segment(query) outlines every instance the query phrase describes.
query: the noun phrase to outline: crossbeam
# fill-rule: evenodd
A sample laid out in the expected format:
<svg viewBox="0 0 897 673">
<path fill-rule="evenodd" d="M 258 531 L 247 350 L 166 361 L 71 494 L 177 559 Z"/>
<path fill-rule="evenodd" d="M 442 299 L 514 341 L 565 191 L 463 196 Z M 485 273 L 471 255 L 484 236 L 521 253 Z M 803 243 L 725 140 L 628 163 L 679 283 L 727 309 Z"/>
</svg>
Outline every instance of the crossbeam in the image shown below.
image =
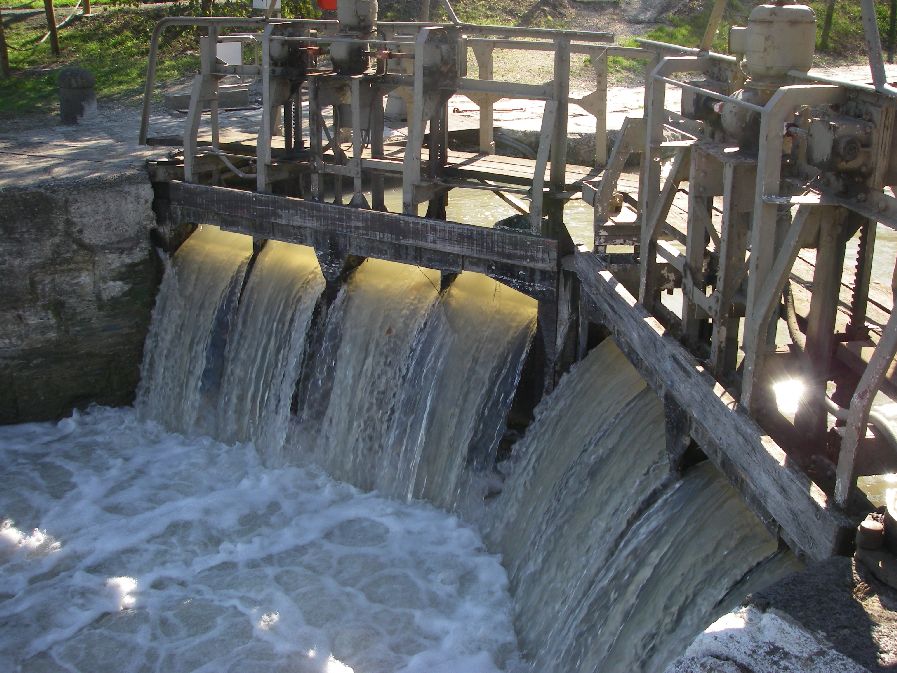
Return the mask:
<svg viewBox="0 0 897 673">
<path fill-rule="evenodd" d="M 812 559 L 822 559 L 843 551 L 853 528 L 851 523 L 818 486 L 787 458 L 784 452 L 700 365 L 694 357 L 654 319 L 614 277 L 596 256 L 577 252 L 574 266 L 582 285 L 585 310 L 590 320 L 608 327 L 623 352 L 662 399 L 673 402 L 691 417 L 691 435 L 708 457 L 738 489 L 760 517 L 775 528 L 792 549 Z"/>
<path fill-rule="evenodd" d="M 451 273 L 475 270 L 538 300 L 555 298 L 558 268 L 557 242 L 540 236 L 458 223 L 336 205 L 308 200 L 172 181 L 159 188 L 156 205 L 166 208 L 171 221 L 209 224 L 262 239 L 269 239 L 310 246 L 319 251 L 337 251 L 344 256 L 371 257 L 432 268 Z"/>
</svg>

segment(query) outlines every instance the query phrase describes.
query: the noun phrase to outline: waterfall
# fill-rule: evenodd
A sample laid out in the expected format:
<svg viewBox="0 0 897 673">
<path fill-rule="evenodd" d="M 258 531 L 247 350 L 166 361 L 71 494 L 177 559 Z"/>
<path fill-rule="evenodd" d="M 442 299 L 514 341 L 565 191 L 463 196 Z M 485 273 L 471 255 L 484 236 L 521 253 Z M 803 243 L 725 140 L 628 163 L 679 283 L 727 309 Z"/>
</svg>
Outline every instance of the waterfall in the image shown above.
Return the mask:
<svg viewBox="0 0 897 673">
<path fill-rule="evenodd" d="M 735 606 L 748 582 L 769 582 L 795 568 L 795 561 L 779 558 L 776 542 L 741 501 L 739 495 L 708 462 L 691 469 L 680 481 L 671 477 L 666 456 L 663 408 L 613 342 L 607 339 L 565 377 L 553 395 L 543 401 L 525 438 L 516 446 L 507 486 L 492 507 L 486 536 L 503 556 L 510 578 L 519 640 L 536 671 L 662 671 L 713 617 Z"/>
<path fill-rule="evenodd" d="M 398 407 L 403 410 L 387 437 L 386 445 L 390 455 L 389 475 L 394 475 L 395 485 L 390 491 L 406 497 L 424 499 L 446 509 L 463 511 L 470 517 L 484 498 L 475 478 L 492 467 L 535 326 L 536 305 L 534 301 L 488 278 L 475 274 L 461 274 L 452 284 L 432 313 L 412 358 L 408 378 L 411 385 L 404 385 Z"/>
<path fill-rule="evenodd" d="M 234 309 L 252 251 L 252 238 L 243 235 L 223 232 L 214 227 L 200 226 L 179 249 L 173 261 L 166 261 L 166 271 L 159 292 L 146 342 L 136 405 L 142 416 L 162 422 L 171 429 L 189 433 L 194 427 L 203 402 L 203 383 L 216 376 Z"/>
<path fill-rule="evenodd" d="M 310 319 L 324 284 L 316 257 L 312 249 L 269 240 L 253 265 L 240 302 L 236 322 L 226 348 L 223 378 L 213 422 L 206 430 L 225 442 L 254 440 L 269 464 L 282 464 L 281 452 L 286 434 L 289 415 Z"/>
<path fill-rule="evenodd" d="M 369 259 L 352 276 L 328 315 L 323 346 L 316 357 L 318 371 L 292 442 L 301 455 L 353 484 L 401 498 L 423 498 L 450 510 L 467 507 L 469 499 L 478 500 L 471 482 L 475 469 L 491 464 L 500 440 L 535 326 L 535 301 L 478 274 L 461 274 L 440 298 L 438 275 L 428 270 Z"/>
<path fill-rule="evenodd" d="M 328 307 L 317 259 L 310 248 L 270 241 L 249 266 L 251 240 L 204 226 L 187 241 L 169 265 L 160 292 L 147 345 L 139 402 L 144 414 L 183 432 L 200 432 L 228 442 L 251 440 L 267 465 L 316 463 L 341 480 L 402 499 L 426 499 L 446 509 L 472 511 L 482 502 L 482 473 L 492 466 L 535 328 L 536 304 L 529 298 L 479 274 L 463 273 L 440 295 L 440 276 L 432 270 L 369 259 L 353 272 Z M 291 415 L 297 383 L 304 374 L 307 382 Z"/>
<path fill-rule="evenodd" d="M 315 369 L 320 371 L 308 394 L 300 435 L 294 432 L 294 459 L 318 463 L 332 475 L 367 490 L 377 488 L 385 478 L 382 446 L 396 412 L 400 389 L 408 369 L 410 356 L 429 312 L 438 296 L 439 274 L 422 268 L 369 259 L 354 271 L 328 314 L 324 340 Z"/>
<path fill-rule="evenodd" d="M 605 340 L 567 374 L 536 410 L 535 418 L 506 461 L 497 463 L 499 447 L 535 329 L 536 302 L 485 277 L 464 272 L 442 293 L 438 272 L 369 258 L 339 287 L 326 288 L 312 250 L 270 242 L 252 262 L 250 239 L 201 227 L 168 265 L 147 343 L 138 409 L 180 431 L 201 431 L 228 442 L 252 441 L 266 465 L 315 464 L 358 487 L 401 499 L 424 499 L 480 524 L 491 550 L 502 554 L 513 597 L 518 638 L 535 671 L 662 671 L 715 616 L 733 607 L 747 591 L 773 581 L 797 566 L 708 462 L 690 468 L 682 478 L 671 475 L 666 454 L 663 406 L 611 340 Z M 500 495 L 486 502 L 484 495 L 502 474 Z"/>
</svg>

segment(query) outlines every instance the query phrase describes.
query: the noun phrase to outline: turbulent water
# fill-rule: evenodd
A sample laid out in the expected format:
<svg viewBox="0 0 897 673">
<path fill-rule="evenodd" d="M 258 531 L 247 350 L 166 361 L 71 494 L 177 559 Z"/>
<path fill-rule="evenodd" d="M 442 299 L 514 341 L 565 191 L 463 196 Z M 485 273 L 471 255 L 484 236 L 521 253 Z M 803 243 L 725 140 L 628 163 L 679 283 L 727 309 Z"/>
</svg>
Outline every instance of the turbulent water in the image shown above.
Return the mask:
<svg viewBox="0 0 897 673">
<path fill-rule="evenodd" d="M 250 446 L 173 435 L 155 424 L 140 421 L 132 411 L 101 409 L 60 422 L 0 428 L 0 459 L 4 475 L 0 511 L 6 519 L 0 531 L 0 671 L 97 673 L 201 671 L 211 673 L 490 672 L 510 666 L 515 644 L 504 572 L 496 558 L 485 553 L 478 536 L 455 518 L 423 504 L 408 505 L 357 490 L 308 468 L 266 469 Z"/>
<path fill-rule="evenodd" d="M 516 450 L 507 487 L 494 504 L 487 537 L 504 556 L 515 601 L 516 623 L 521 644 L 536 671 L 662 671 L 714 616 L 734 607 L 751 586 L 766 584 L 798 567 L 792 557 L 775 553 L 778 546 L 719 473 L 706 463 L 690 470 L 681 481 L 671 478 L 666 457 L 663 406 L 611 341 L 605 341 L 574 369 L 538 410 L 536 420 Z"/>
<path fill-rule="evenodd" d="M 53 425 L 20 426 L 0 430 L 0 463 L 3 467 L 0 610 L 0 671 L 132 671 L 435 672 L 470 673 L 518 670 L 518 639 L 529 670 L 542 672 L 662 671 L 714 617 L 734 606 L 744 593 L 784 574 L 795 566 L 708 463 L 673 478 L 666 459 L 663 407 L 610 339 L 598 346 L 541 403 L 525 436 L 497 467 L 498 450 L 535 330 L 536 302 L 481 275 L 463 273 L 442 293 L 438 272 L 374 260 L 364 261 L 340 288 L 326 287 L 311 249 L 270 242 L 255 256 L 249 238 L 203 226 L 184 245 L 167 268 L 153 317 L 135 410 L 96 410 Z M 480 526 L 492 552 L 500 552 L 507 575 L 467 523 L 419 501 L 425 500 Z"/>
</svg>

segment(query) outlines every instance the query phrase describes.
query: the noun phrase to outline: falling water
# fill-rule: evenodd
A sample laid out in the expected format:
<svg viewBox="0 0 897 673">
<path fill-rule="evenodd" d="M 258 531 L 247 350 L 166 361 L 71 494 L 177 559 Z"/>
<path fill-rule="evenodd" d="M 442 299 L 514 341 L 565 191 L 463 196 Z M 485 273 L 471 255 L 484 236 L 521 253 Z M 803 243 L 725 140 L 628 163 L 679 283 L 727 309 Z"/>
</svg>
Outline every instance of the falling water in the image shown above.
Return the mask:
<svg viewBox="0 0 897 673">
<path fill-rule="evenodd" d="M 782 575 L 795 566 L 712 466 L 704 462 L 677 479 L 668 470 L 662 405 L 610 339 L 593 350 L 537 408 L 535 420 L 506 462 L 494 463 L 535 328 L 536 302 L 480 275 L 462 274 L 442 293 L 437 272 L 374 260 L 364 261 L 337 293 L 326 289 L 312 250 L 270 242 L 254 260 L 250 239 L 204 227 L 192 236 L 168 265 L 148 336 L 138 399 L 138 414 L 185 433 L 205 432 L 230 444 L 172 436 L 124 411 L 102 410 L 57 429 L 42 426 L 0 434 L 0 450 L 14 467 L 11 495 L 0 499 L 0 514 L 42 528 L 30 536 L 8 520 L 0 532 L 17 588 L 14 600 L 2 593 L 2 618 L 17 619 L 42 601 L 55 606 L 74 590 L 79 604 L 62 613 L 44 609 L 35 625 L 0 639 L 0 663 L 40 666 L 63 662 L 110 671 L 102 639 L 127 648 L 134 660 L 185 672 L 203 664 L 189 658 L 199 647 L 215 670 L 286 666 L 301 671 L 330 671 L 330 653 L 357 667 L 357 671 L 510 671 L 516 662 L 506 587 L 513 597 L 517 636 L 535 672 L 662 671 L 715 616 L 731 608 L 743 594 Z M 364 489 L 405 500 L 422 498 L 480 523 L 492 550 L 502 554 L 510 585 L 468 527 L 419 503 L 409 507 L 334 483 L 309 463 Z M 485 505 L 483 484 L 504 473 L 502 493 Z M 26 652 L 14 651 L 17 637 L 31 639 Z"/>
<path fill-rule="evenodd" d="M 563 380 L 554 394 L 543 402 L 524 440 L 517 445 L 507 487 L 494 504 L 487 537 L 503 555 L 514 597 L 518 636 L 536 671 L 660 671 L 674 659 L 715 614 L 732 608 L 743 594 L 731 590 L 753 577 L 767 583 L 795 566 L 776 557 L 777 544 L 741 501 L 737 493 L 707 462 L 689 471 L 681 481 L 671 477 L 666 456 L 663 407 L 610 340 L 601 344 Z"/>
<path fill-rule="evenodd" d="M 470 518 L 483 497 L 474 480 L 492 467 L 535 326 L 536 306 L 534 301 L 488 278 L 475 274 L 461 274 L 450 287 L 432 313 L 414 354 L 398 407 L 402 410 L 385 441 L 390 460 L 389 473 L 395 485 L 388 491 L 410 498 L 424 499 L 446 509 L 465 511 Z"/>
<path fill-rule="evenodd" d="M 252 239 L 247 236 L 220 231 L 216 228 L 200 226 L 180 248 L 173 262 L 166 262 L 167 269 L 160 288 L 145 349 L 137 398 L 137 405 L 143 416 L 160 421 L 173 430 L 188 432 L 193 429 L 204 400 L 201 391 L 204 379 L 213 376 L 222 353 L 249 259 L 252 253 Z"/>
<path fill-rule="evenodd" d="M 332 475 L 368 490 L 376 488 L 384 478 L 383 443 L 395 415 L 401 412 L 397 405 L 402 384 L 408 371 L 409 356 L 438 295 L 440 274 L 429 270 L 372 259 L 364 262 L 352 275 L 329 313 L 317 368 L 321 371 L 309 394 L 310 402 L 302 412 L 301 438 L 294 434 L 295 458 L 299 461 L 310 460 L 323 467 Z"/>
<path fill-rule="evenodd" d="M 226 349 L 223 379 L 213 424 L 206 429 L 222 441 L 255 441 L 273 464 L 283 463 L 279 455 L 285 439 L 289 414 L 309 323 L 317 300 L 325 285 L 313 249 L 270 240 L 256 259 L 241 299 L 236 322 Z"/>
<path fill-rule="evenodd" d="M 439 276 L 431 271 L 369 259 L 356 271 L 329 313 L 323 344 L 317 358 L 318 375 L 292 440 L 299 461 L 311 459 L 334 475 L 366 489 L 373 489 L 400 498 L 422 498 L 450 510 L 467 504 L 474 469 L 492 464 L 535 326 L 535 301 L 478 274 L 461 274 L 440 298 L 438 291 Z"/>
<path fill-rule="evenodd" d="M 338 673 L 501 673 L 518 669 L 505 572 L 473 529 L 456 518 L 420 502 L 405 504 L 338 483 L 315 467 L 292 467 L 283 463 L 297 455 L 281 451 L 312 318 L 324 284 L 312 251 L 271 243 L 252 261 L 250 239 L 202 227 L 169 263 L 147 344 L 138 411 L 98 409 L 54 425 L 19 426 L 0 430 L 0 463 L 6 467 L 0 501 L 0 562 L 8 582 L 0 592 L 1 670 L 168 671 Z M 325 333 L 343 335 L 322 351 L 340 355 L 337 367 L 315 362 L 313 369 L 334 373 L 321 430 L 335 466 L 349 455 L 371 467 L 388 454 L 379 440 L 393 432 L 391 422 L 415 396 L 404 387 L 424 384 L 409 377 L 438 295 L 438 274 L 368 261 L 331 306 Z M 509 336 L 521 362 L 532 324 L 525 318 Z M 473 395 L 507 405 L 490 387 Z M 507 365 L 493 363 L 496 378 L 508 379 Z M 148 417 L 194 437 L 170 434 Z M 230 443 L 194 436 L 205 431 Z"/>
</svg>

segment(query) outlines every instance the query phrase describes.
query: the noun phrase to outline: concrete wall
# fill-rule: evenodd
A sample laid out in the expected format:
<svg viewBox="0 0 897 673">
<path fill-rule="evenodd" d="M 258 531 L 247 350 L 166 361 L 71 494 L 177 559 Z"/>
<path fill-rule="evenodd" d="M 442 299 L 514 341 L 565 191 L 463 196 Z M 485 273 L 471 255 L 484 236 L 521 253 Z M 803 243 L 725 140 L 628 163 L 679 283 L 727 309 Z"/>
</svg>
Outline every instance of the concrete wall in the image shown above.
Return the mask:
<svg viewBox="0 0 897 673">
<path fill-rule="evenodd" d="M 0 294 L 0 423 L 54 419 L 93 402 L 111 405 L 126 404 L 132 401 L 138 378 L 143 345 L 160 272 L 158 260 L 150 242 L 150 230 L 156 225 L 152 209 L 153 192 L 145 170 L 131 169 L 117 175 L 92 175 L 77 180 L 33 181 L 21 186 L 7 186 L 0 190 L 0 268 L 3 276 Z"/>
</svg>

